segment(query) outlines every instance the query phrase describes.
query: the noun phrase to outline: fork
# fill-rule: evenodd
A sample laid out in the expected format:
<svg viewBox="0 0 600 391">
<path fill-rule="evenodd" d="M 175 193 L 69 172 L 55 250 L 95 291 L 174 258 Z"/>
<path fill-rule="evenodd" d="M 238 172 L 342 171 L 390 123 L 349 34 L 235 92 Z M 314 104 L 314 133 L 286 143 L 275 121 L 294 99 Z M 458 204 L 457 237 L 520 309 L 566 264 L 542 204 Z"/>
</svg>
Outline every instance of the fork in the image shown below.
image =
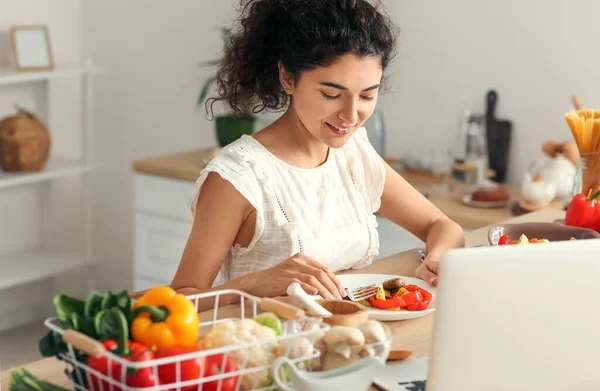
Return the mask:
<svg viewBox="0 0 600 391">
<path fill-rule="evenodd" d="M 375 296 L 378 290 L 378 285 L 372 284 L 374 285 L 370 285 L 356 288 L 344 288 L 348 299 L 355 302 L 361 301 L 373 296 Z"/>
<path fill-rule="evenodd" d="M 378 285 L 374 284 L 370 285 L 356 288 L 344 288 L 348 299 L 352 301 L 356 302 L 367 299 L 373 296 L 375 296 L 378 290 Z M 423 262 L 427 256 L 427 252 L 422 249 L 418 249 L 419 254 L 421 262 Z"/>
</svg>

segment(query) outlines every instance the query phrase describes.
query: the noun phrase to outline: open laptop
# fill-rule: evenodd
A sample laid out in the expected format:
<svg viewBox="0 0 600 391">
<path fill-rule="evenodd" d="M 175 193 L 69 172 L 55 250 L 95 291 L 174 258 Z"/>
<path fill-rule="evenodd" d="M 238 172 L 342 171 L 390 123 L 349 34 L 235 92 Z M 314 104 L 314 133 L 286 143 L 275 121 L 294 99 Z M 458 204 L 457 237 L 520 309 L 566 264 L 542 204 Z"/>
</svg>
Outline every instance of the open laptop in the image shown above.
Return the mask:
<svg viewBox="0 0 600 391">
<path fill-rule="evenodd" d="M 388 368 L 374 382 L 381 389 L 414 391 L 557 390 L 600 390 L 600 238 L 543 244 L 458 249 L 447 252 L 442 261 L 442 274 L 437 290 L 437 300 L 430 357 L 409 359 L 402 362 L 388 364 Z"/>
</svg>

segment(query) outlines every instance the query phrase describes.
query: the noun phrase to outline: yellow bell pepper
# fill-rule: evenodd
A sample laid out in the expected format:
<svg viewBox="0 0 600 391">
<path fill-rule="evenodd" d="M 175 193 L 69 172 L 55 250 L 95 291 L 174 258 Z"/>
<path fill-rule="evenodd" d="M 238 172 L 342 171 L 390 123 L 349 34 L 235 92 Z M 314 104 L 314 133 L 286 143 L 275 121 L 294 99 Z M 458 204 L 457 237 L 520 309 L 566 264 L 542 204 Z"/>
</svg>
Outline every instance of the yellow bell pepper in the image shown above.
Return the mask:
<svg viewBox="0 0 600 391">
<path fill-rule="evenodd" d="M 197 346 L 199 335 L 198 315 L 194 303 L 188 299 L 185 295 L 177 293 L 171 288 L 166 286 L 159 286 L 149 290 L 133 304 L 133 318 L 131 326 L 132 339 L 146 345 L 158 348 L 173 346 Z"/>
</svg>

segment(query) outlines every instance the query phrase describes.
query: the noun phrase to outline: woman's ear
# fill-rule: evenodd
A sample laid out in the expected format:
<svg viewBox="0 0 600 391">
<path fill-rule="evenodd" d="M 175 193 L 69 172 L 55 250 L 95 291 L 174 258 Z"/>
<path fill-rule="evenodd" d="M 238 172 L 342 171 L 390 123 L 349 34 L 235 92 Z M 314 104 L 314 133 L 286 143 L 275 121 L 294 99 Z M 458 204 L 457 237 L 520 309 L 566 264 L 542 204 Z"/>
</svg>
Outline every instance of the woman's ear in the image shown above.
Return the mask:
<svg viewBox="0 0 600 391">
<path fill-rule="evenodd" d="M 293 93 L 293 89 L 294 85 L 293 78 L 286 70 L 281 61 L 278 62 L 279 76 L 280 82 L 283 88 L 289 96 Z"/>
</svg>

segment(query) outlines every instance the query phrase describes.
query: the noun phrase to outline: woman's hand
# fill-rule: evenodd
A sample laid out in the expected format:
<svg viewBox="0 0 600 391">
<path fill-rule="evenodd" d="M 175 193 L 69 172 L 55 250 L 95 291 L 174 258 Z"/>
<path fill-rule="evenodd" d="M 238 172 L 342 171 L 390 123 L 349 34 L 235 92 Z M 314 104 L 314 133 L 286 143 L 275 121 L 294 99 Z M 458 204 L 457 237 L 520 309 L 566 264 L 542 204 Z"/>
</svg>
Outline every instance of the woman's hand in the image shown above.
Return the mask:
<svg viewBox="0 0 600 391">
<path fill-rule="evenodd" d="M 439 258 L 434 254 L 429 253 L 417 268 L 415 272 L 415 276 L 429 283 L 430 285 L 435 286 L 437 285 L 439 277 Z"/>
<path fill-rule="evenodd" d="M 386 171 L 386 175 L 379 213 L 410 232 L 425 243 L 428 254 L 424 261 L 417 268 L 415 273 L 417 277 L 422 279 L 435 287 L 439 280 L 440 262 L 445 252 L 450 249 L 464 247 L 464 233 L 462 227 L 451 220 L 430 201 L 412 186 L 384 161 L 383 162 Z"/>
<path fill-rule="evenodd" d="M 298 282 L 307 294 L 312 295 L 319 295 L 324 299 L 333 299 L 340 300 L 345 294 L 343 285 L 339 280 L 328 268 L 302 253 L 298 253 L 282 262 L 268 269 L 250 274 L 241 278 L 241 285 L 243 290 L 256 296 L 263 297 L 274 297 L 286 294 L 287 287 L 294 282 Z"/>
</svg>

